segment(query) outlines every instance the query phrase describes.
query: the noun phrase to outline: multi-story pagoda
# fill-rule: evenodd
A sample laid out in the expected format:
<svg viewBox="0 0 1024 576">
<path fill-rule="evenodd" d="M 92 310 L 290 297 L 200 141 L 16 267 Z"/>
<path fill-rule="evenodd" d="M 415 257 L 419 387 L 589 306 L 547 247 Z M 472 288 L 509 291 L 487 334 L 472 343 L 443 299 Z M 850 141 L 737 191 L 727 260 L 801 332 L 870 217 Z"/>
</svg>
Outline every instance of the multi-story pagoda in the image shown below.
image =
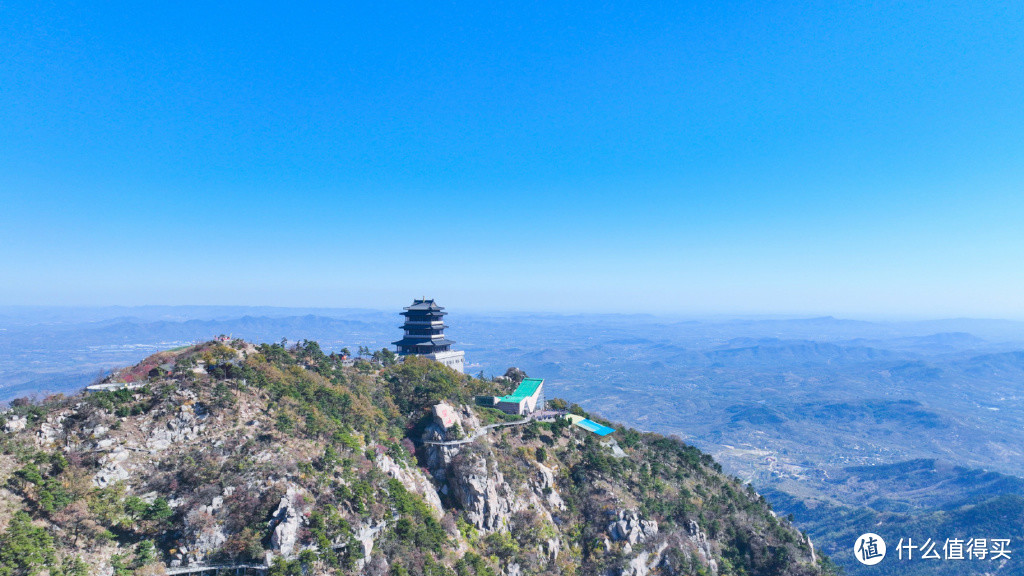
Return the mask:
<svg viewBox="0 0 1024 576">
<path fill-rule="evenodd" d="M 398 347 L 398 355 L 403 356 L 413 354 L 425 357 L 442 363 L 459 372 L 464 372 L 464 352 L 450 349 L 455 342 L 445 338 L 443 331 L 446 327 L 442 317 L 448 313 L 431 299 L 415 299 L 412 305 L 403 309 L 406 310 L 400 314 L 406 317 L 403 327 L 404 335 L 402 339 L 392 343 Z"/>
</svg>

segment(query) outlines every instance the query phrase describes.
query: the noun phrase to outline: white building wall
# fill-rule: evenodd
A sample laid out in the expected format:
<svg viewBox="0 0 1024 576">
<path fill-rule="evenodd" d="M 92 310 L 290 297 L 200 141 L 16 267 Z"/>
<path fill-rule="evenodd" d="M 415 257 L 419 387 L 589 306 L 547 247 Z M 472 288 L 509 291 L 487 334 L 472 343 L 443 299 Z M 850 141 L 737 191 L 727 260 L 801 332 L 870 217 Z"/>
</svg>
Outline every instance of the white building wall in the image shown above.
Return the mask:
<svg viewBox="0 0 1024 576">
<path fill-rule="evenodd" d="M 543 382 L 537 389 L 534 394 L 526 398 L 525 401 L 527 409 L 527 413 L 531 413 L 537 410 L 538 399 L 542 396 L 543 386 Z"/>
<path fill-rule="evenodd" d="M 518 403 L 506 402 L 499 402 L 494 406 L 506 413 L 524 415 L 532 413 L 538 409 L 539 400 L 542 396 L 543 388 L 543 384 L 541 384 L 533 395 L 525 398 Z"/>
<path fill-rule="evenodd" d="M 464 351 L 447 351 L 428 354 L 423 357 L 437 361 L 461 373 L 464 373 Z"/>
</svg>

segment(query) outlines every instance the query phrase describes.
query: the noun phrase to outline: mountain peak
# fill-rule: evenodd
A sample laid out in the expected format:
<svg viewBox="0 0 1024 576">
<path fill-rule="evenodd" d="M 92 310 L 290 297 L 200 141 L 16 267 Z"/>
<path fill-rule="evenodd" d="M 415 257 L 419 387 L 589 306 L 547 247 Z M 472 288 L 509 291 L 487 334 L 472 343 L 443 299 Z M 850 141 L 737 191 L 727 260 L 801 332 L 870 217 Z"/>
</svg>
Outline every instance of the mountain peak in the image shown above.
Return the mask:
<svg viewBox="0 0 1024 576">
<path fill-rule="evenodd" d="M 23 540 L 45 567 L 70 573 L 161 573 L 166 567 L 259 564 L 272 574 L 300 571 L 316 574 L 624 574 L 823 574 L 827 569 L 804 536 L 774 515 L 762 497 L 722 471 L 711 457 L 674 439 L 624 428 L 603 439 L 560 418 L 544 423 L 474 405 L 474 396 L 509 394 L 508 381 L 472 379 L 426 359 L 411 356 L 401 363 L 383 352 L 351 363 L 336 354 L 325 354 L 316 342 L 253 345 L 241 340 L 224 339 L 159 353 L 115 373 L 94 392 L 49 398 L 40 404 L 17 402 L 0 417 L 0 479 L 10 488 L 0 493 L 3 508 L 15 514 L 0 520 L 0 544 Z M 18 570 L 23 559 L 0 553 L 0 569 Z M 608 424 L 572 405 L 572 412 Z"/>
</svg>

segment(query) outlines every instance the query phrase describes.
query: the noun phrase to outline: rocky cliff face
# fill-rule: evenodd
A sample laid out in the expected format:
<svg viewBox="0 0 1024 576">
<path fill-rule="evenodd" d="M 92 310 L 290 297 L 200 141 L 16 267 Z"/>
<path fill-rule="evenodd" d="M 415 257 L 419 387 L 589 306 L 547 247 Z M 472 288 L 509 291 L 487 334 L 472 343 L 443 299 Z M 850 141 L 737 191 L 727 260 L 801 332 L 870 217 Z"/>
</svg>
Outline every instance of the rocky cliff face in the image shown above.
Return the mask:
<svg viewBox="0 0 1024 576">
<path fill-rule="evenodd" d="M 609 443 L 564 423 L 528 423 L 485 430 L 486 423 L 503 421 L 504 415 L 471 406 L 473 394 L 504 392 L 503 383 L 470 379 L 420 358 L 390 368 L 348 367 L 310 342 L 291 348 L 208 343 L 158 358 L 176 365 L 173 373 L 150 378 L 143 388 L 20 404 L 0 417 L 0 430 L 0 546 L 18 536 L 22 513 L 48 537 L 34 540 L 50 569 L 87 574 L 158 573 L 162 567 L 259 562 L 280 573 L 479 575 L 576 574 L 643 576 L 650 574 L 823 574 L 823 568 L 803 536 L 773 516 L 759 495 L 726 475 L 705 455 L 677 441 L 624 429 Z"/>
</svg>

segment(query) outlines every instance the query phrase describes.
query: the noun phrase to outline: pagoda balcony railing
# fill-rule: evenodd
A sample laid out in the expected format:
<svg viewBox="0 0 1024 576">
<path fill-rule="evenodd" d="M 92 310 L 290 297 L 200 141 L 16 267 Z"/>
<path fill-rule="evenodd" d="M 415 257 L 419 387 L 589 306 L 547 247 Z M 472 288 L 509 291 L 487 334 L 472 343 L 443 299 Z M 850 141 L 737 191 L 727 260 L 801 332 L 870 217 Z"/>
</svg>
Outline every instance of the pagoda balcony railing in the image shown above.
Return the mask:
<svg viewBox="0 0 1024 576">
<path fill-rule="evenodd" d="M 448 345 L 439 347 L 432 347 L 428 349 L 418 349 L 419 345 L 413 345 L 405 347 L 398 351 L 401 354 L 430 354 L 440 352 L 450 352 L 452 348 Z"/>
</svg>

